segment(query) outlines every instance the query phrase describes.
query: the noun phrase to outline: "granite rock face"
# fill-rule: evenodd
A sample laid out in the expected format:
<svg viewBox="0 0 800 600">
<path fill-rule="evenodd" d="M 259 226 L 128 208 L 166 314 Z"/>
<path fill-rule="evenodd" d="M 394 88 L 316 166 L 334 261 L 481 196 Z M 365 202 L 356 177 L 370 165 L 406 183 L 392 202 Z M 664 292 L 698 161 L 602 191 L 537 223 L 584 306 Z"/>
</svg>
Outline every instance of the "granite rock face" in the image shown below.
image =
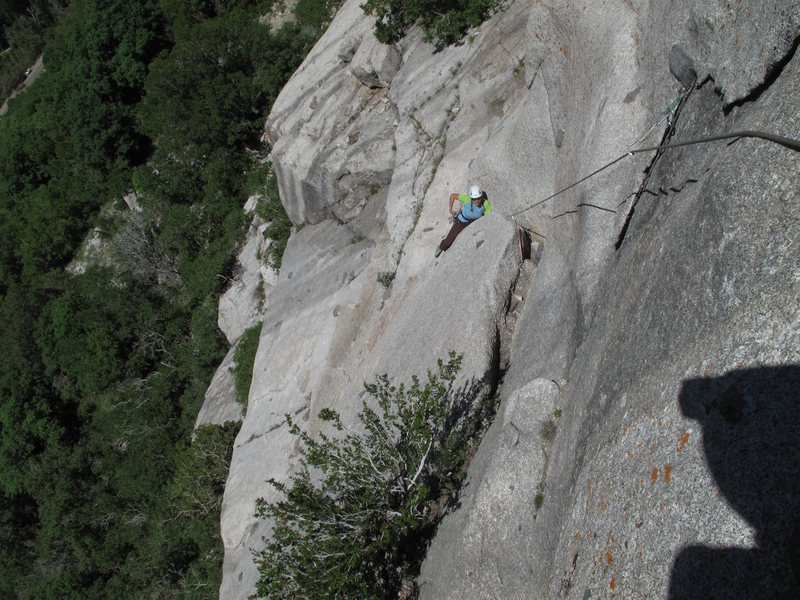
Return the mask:
<svg viewBox="0 0 800 600">
<path fill-rule="evenodd" d="M 422 598 L 683 598 L 792 597 L 798 584 L 790 555 L 796 551 L 796 476 L 800 469 L 790 396 L 796 398 L 800 283 L 798 276 L 798 197 L 794 190 L 800 177 L 795 151 L 749 138 L 732 145 L 701 145 L 666 151 L 644 175 L 622 166 L 519 217 L 546 235 L 543 255 L 517 326 L 505 389 L 516 390 L 542 378 L 559 383 L 557 433 L 547 452 L 546 476 L 535 484 L 543 497 L 540 509 L 531 500 L 533 485 L 511 485 L 506 471 L 475 461 L 469 475 L 461 507 L 444 519 L 422 569 Z M 556 190 L 625 151 L 614 135 L 626 121 L 647 125 L 682 85 L 667 73 L 670 43 L 684 39 L 702 84 L 688 95 L 675 121 L 674 142 L 732 130 L 760 129 L 797 135 L 800 116 L 796 103 L 798 58 L 791 48 L 798 7 L 784 4 L 774 10 L 775 20 L 758 26 L 775 33 L 773 40 L 749 34 L 750 21 L 722 23 L 728 33 L 722 43 L 713 27 L 705 37 L 681 28 L 698 22 L 672 3 L 652 4 L 632 18 L 628 54 L 614 51 L 617 81 L 605 71 L 587 74 L 604 54 L 583 48 L 583 36 L 565 36 L 583 27 L 563 9 L 549 11 L 552 19 L 565 24 L 562 37 L 541 36 L 564 50 L 555 63 L 575 53 L 591 58 L 574 77 L 551 77 L 544 88 L 553 127 L 550 151 L 564 157 L 591 149 L 590 160 L 557 160 L 556 173 L 571 169 L 542 192 Z M 453 549 L 470 545 L 484 516 L 475 506 L 502 494 L 506 524 L 481 530 L 493 543 L 483 543 L 476 556 L 454 561 Z M 480 448 L 486 455 L 503 457 L 507 422 L 527 415 L 514 407 L 513 394 Z M 574 93 L 583 79 L 598 92 L 599 114 L 587 103 L 580 112 L 585 117 L 601 115 L 590 127 L 565 127 L 579 102 L 593 101 L 591 93 Z M 727 50 L 735 35 L 749 48 L 745 63 Z M 605 132 L 602 112 L 626 115 Z M 782 62 L 787 65 L 767 81 L 756 78 Z M 652 108 L 639 121 L 630 103 Z M 629 11 L 621 2 L 617 23 L 624 26 Z M 660 80 L 661 92 L 635 90 Z M 540 463 L 537 451 L 528 452 L 534 472 Z M 761 10 L 751 2 L 740 15 Z M 616 209 L 615 215 L 588 205 Z M 547 19 L 529 19 L 540 27 Z"/>
<path fill-rule="evenodd" d="M 468 406 L 490 391 L 497 376 L 497 333 L 519 265 L 514 229 L 503 219 L 490 215 L 466 229 L 448 253 L 428 267 L 427 271 L 387 290 L 378 282 L 375 267 L 371 265 L 376 249 L 367 239 L 359 241 L 351 228 L 330 220 L 304 227 L 291 241 L 285 254 L 281 274 L 267 309 L 254 371 L 246 419 L 237 438 L 223 505 L 222 530 L 226 553 L 222 598 L 246 597 L 251 594 L 257 576 L 250 549 L 262 547 L 261 538 L 268 532 L 267 524 L 253 519 L 255 498 L 276 499 L 275 490 L 265 481 L 271 477 L 284 481 L 295 467 L 298 456 L 297 439 L 286 431 L 285 414 L 290 413 L 312 432 L 320 428 L 316 416 L 322 408 L 334 408 L 342 414 L 344 422 L 352 425 L 361 406 L 363 383 L 384 372 L 397 381 L 409 381 L 412 374 L 422 374 L 452 350 L 464 355 L 463 375 L 454 383 L 458 402 Z M 475 312 L 469 320 L 458 316 L 466 304 Z M 496 275 L 488 280 L 481 274 L 488 272 Z"/>
<path fill-rule="evenodd" d="M 277 280 L 277 274 L 267 261 L 262 259 L 271 243 L 270 239 L 264 237 L 264 232 L 269 223 L 263 223 L 259 217 L 255 216 L 252 221 L 243 247 L 239 253 L 237 260 L 236 276 L 224 294 L 220 297 L 218 312 L 218 326 L 232 345 L 236 343 L 244 331 L 258 323 Z"/>
<path fill-rule="evenodd" d="M 235 364 L 233 358 L 236 344 L 230 349 L 225 358 L 215 373 L 205 395 L 204 402 L 195 422 L 195 429 L 203 425 L 222 425 L 229 421 L 241 421 L 243 417 L 242 407 L 236 399 L 236 391 L 234 378 L 231 370 Z"/>
<path fill-rule="evenodd" d="M 353 0 L 344 3 L 329 29 L 278 98 L 266 125 L 283 201 L 296 226 L 266 310 L 246 418 L 236 442 L 220 523 L 226 550 L 221 599 L 245 599 L 258 577 L 250 554 L 270 528 L 252 517 L 256 497 L 272 498 L 267 478 L 287 479 L 299 452 L 282 419 L 289 412 L 314 434 L 320 408 L 333 407 L 351 424 L 360 408 L 362 383 L 384 372 L 398 382 L 423 373 L 451 349 L 465 354 L 456 399 L 468 403 L 498 390 L 499 411 L 470 467 L 458 504 L 442 520 L 420 575 L 421 598 L 575 598 L 794 597 L 800 470 L 795 418 L 800 354 L 800 236 L 797 152 L 751 138 L 625 156 L 628 149 L 752 128 L 800 138 L 798 31 L 798 3 L 610 1 L 585 4 L 515 0 L 470 34 L 463 44 L 435 52 L 415 29 L 394 46 L 380 46 L 371 35 L 371 22 Z M 449 251 L 434 259 L 433 250 L 448 230 L 447 196 L 475 182 L 486 188 L 494 211 L 465 230 Z M 521 265 L 517 223 L 541 249 Z M 545 198 L 618 158 L 615 165 L 551 199 Z"/>
</svg>

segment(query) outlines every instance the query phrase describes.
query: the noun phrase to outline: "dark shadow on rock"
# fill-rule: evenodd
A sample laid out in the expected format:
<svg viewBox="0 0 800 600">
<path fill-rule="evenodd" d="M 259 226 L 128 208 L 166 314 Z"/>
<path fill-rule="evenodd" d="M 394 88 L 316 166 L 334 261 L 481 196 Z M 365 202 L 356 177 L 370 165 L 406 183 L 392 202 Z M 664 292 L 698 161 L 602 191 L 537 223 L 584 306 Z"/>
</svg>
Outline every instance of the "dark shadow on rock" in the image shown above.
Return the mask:
<svg viewBox="0 0 800 600">
<path fill-rule="evenodd" d="M 445 431 L 452 431 L 460 427 L 464 426 L 466 421 L 474 417 L 483 408 L 482 404 L 488 401 L 487 394 L 491 393 L 490 386 L 478 379 L 473 378 L 463 383 L 458 389 L 451 388 L 448 393 L 448 396 L 451 408 L 451 412 L 445 423 Z"/>
<path fill-rule="evenodd" d="M 430 474 L 428 483 L 434 497 L 438 496 L 438 500 L 432 508 L 431 538 L 445 513 L 458 509 L 461 505 L 460 497 L 467 467 L 477 449 L 480 439 L 492 421 L 496 407 L 493 387 L 486 384 L 483 380 L 472 378 L 457 388 L 452 387 L 448 392 L 451 411 L 444 425 L 444 430 L 447 434 L 447 442 L 435 450 L 431 462 L 437 465 Z"/>
<path fill-rule="evenodd" d="M 680 408 L 685 416 L 697 420 L 703 429 L 703 442 L 708 466 L 725 499 L 753 528 L 756 544 L 754 548 L 719 548 L 698 544 L 682 550 L 673 564 L 669 592 L 669 600 L 698 599 L 739 599 L 743 598 L 800 599 L 800 565 L 798 561 L 798 535 L 800 520 L 800 365 L 735 370 L 721 377 L 692 379 L 684 382 L 679 395 Z"/>
</svg>

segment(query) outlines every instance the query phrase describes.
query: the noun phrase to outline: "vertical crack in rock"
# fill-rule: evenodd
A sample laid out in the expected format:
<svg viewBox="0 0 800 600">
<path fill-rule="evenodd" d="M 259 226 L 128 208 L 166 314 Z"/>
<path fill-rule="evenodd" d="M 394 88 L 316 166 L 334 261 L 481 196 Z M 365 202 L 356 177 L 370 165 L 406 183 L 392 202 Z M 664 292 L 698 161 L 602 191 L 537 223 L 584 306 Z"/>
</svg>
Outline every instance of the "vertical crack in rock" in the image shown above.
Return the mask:
<svg viewBox="0 0 800 600">
<path fill-rule="evenodd" d="M 629 210 L 622 227 L 615 246 L 615 250 L 619 250 L 621 247 L 638 203 L 643 193 L 647 192 L 647 186 L 654 168 L 661 157 L 666 150 L 662 149 L 656 152 L 649 164 L 644 171 L 644 176 L 638 190 L 635 194 Z M 658 145 L 667 145 L 675 133 L 680 114 L 695 87 L 695 83 L 691 82 L 683 93 L 677 106 L 673 114 L 669 119 L 667 127 Z"/>
<path fill-rule="evenodd" d="M 723 115 L 727 116 L 735 109 L 757 101 L 778 79 L 783 73 L 786 66 L 791 62 L 800 44 L 800 35 L 797 35 L 787 53 L 767 68 L 765 77 L 761 84 L 752 89 L 750 93 L 739 99 L 723 105 L 722 110 Z M 634 197 L 615 246 L 616 250 L 620 250 L 634 213 L 636 206 L 643 193 L 653 193 L 646 189 L 652 173 L 657 163 L 666 150 L 662 149 L 655 154 L 650 163 L 644 170 L 644 177 Z M 689 85 L 688 91 L 681 99 L 667 127 L 659 145 L 668 145 L 675 133 L 677 123 L 681 112 L 692 91 L 709 83 L 714 83 L 713 78 L 709 76 L 697 86 L 693 83 Z M 683 186 L 679 188 L 671 187 L 670 191 L 679 192 Z M 693 182 L 691 178 L 686 182 Z"/>
</svg>

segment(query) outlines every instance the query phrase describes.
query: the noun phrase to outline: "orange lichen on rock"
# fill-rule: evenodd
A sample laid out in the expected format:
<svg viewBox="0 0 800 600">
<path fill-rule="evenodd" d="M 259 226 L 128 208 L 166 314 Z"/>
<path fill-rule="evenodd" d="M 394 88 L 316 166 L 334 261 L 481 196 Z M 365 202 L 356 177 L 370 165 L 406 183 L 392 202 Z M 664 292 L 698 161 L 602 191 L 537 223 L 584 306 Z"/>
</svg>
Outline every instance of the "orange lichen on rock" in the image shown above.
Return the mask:
<svg viewBox="0 0 800 600">
<path fill-rule="evenodd" d="M 610 589 L 613 590 L 616 588 L 615 578 L 613 576 L 610 583 Z"/>
<path fill-rule="evenodd" d="M 658 468 L 653 468 L 651 475 L 651 485 L 654 485 L 658 479 L 658 472 L 659 474 Z"/>
<path fill-rule="evenodd" d="M 678 441 L 678 445 L 676 450 L 679 454 L 684 448 L 687 445 L 690 435 L 686 430 L 684 430 Z"/>
<path fill-rule="evenodd" d="M 669 483 L 670 482 L 672 466 L 670 464 L 666 464 L 664 468 L 664 479 L 665 483 Z"/>
<path fill-rule="evenodd" d="M 606 555 L 606 559 L 608 564 L 610 565 L 612 562 L 612 554 L 609 552 L 607 552 Z"/>
</svg>

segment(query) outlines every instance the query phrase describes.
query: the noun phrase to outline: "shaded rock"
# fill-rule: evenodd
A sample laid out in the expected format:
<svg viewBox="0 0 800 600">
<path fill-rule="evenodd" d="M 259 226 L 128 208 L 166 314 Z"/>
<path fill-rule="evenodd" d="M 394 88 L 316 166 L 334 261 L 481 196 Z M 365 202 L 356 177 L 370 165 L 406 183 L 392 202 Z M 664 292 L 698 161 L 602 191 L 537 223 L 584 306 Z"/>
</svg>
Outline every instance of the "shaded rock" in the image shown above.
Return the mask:
<svg viewBox="0 0 800 600">
<path fill-rule="evenodd" d="M 441 598 L 453 584 L 459 598 L 577 598 L 619 596 L 665 597 L 672 591 L 730 598 L 764 585 L 770 597 L 791 598 L 792 570 L 786 559 L 787 533 L 762 554 L 754 551 L 763 520 L 743 517 L 749 512 L 732 510 L 715 472 L 715 458 L 702 448 L 697 424 L 680 412 L 676 399 L 687 380 L 762 363 L 797 363 L 799 287 L 789 271 L 799 229 L 793 215 L 784 227 L 778 214 L 797 214 L 792 183 L 798 177 L 791 151 L 768 145 L 726 152 L 723 162 L 716 148 L 700 147 L 664 154 L 635 212 L 621 249 L 615 253 L 610 245 L 631 205 L 624 198 L 639 185 L 640 177 L 626 165 L 517 218 L 546 236 L 543 254 L 517 327 L 504 389 L 516 390 L 536 376 L 561 382 L 564 416 L 560 419 L 543 486 L 545 500 L 532 527 L 509 526 L 501 519 L 471 519 L 474 505 L 500 495 L 502 487 L 467 491 L 463 505 L 445 520 L 423 568 L 422 593 Z M 532 180 L 555 191 L 624 151 L 622 131 L 644 131 L 677 91 L 665 60 L 634 66 L 642 57 L 635 44 L 587 50 L 577 13 L 538 4 L 529 23 L 534 41 L 527 57 L 535 56 L 543 40 L 563 52 L 546 53 L 542 68 L 543 89 L 534 79 L 519 135 L 501 129 L 472 166 L 526 208 L 523 192 Z M 710 84 L 694 94 L 677 124 L 684 140 L 705 132 L 755 127 L 791 130 L 796 117 L 797 77 L 782 76 L 758 97 L 758 105 L 728 116 Z M 683 8 L 663 4 L 648 12 L 619 14 L 589 15 L 588 28 L 615 21 L 650 48 L 663 43 Z M 553 131 L 566 131 L 551 172 L 534 167 L 546 162 L 548 131 L 535 123 L 548 111 Z M 769 489 L 789 490 L 765 453 L 760 468 Z M 747 412 L 747 402 L 724 401 L 720 417 L 728 422 Z M 459 542 L 491 539 L 480 548 L 490 559 L 482 566 Z M 767 42 L 756 52 L 764 74 L 771 60 L 786 60 Z M 729 558 L 741 567 L 736 590 L 723 585 Z M 775 520 L 791 533 L 794 507 L 788 502 Z M 617 209 L 608 224 L 581 202 Z M 631 93 L 642 80 L 659 83 L 658 92 Z M 567 56 L 593 57 L 577 73 Z M 477 482 L 487 472 L 481 458 L 468 479 Z M 706 565 L 707 581 L 701 586 L 701 570 L 686 567 L 696 559 Z M 706 38 L 705 56 L 725 51 Z M 729 90 L 743 84 L 742 72 L 729 80 Z M 794 473 L 800 466 L 790 459 L 785 467 Z M 770 435 L 786 436 L 774 422 Z M 781 18 L 767 28 L 785 30 Z M 592 38 L 618 44 L 613 35 Z M 744 45 L 764 42 L 750 35 Z M 797 57 L 783 71 L 793 74 Z M 454 584 L 450 568 L 463 576 Z M 464 558 L 446 562 L 454 551 Z M 750 508 L 763 506 L 763 501 L 751 500 Z M 525 147 L 533 158 L 525 167 Z M 497 436 L 483 442 L 497 446 Z M 614 87 L 599 83 L 616 79 Z"/>
<path fill-rule="evenodd" d="M 535 275 L 535 285 L 531 285 L 528 300 L 524 305 L 514 333 L 511 349 L 511 363 L 506 374 L 506 386 L 512 390 L 524 386 L 526 382 L 542 377 L 561 382 L 567 379 L 570 366 L 581 340 L 581 318 L 577 291 L 570 279 L 569 263 L 567 258 L 555 243 L 550 244 L 545 243 L 542 259 Z"/>
<path fill-rule="evenodd" d="M 800 5 L 790 1 L 760 3 L 756 2 L 734 3 L 723 0 L 705 0 L 691 3 L 660 2 L 651 4 L 640 16 L 642 25 L 641 54 L 664 61 L 668 57 L 674 44 L 678 44 L 694 59 L 699 81 L 711 76 L 727 104 L 731 104 L 747 97 L 767 79 L 773 67 L 791 51 L 800 25 Z"/>
<path fill-rule="evenodd" d="M 800 359 L 797 350 L 800 288 L 789 264 L 797 263 L 797 197 L 792 188 L 797 176 L 796 157 L 784 148 L 758 144 L 727 147 L 724 161 L 710 148 L 697 147 L 663 156 L 650 185 L 671 192 L 649 198 L 637 207 L 628 236 L 603 276 L 592 327 L 581 327 L 563 401 L 565 412 L 554 444 L 545 481 L 546 498 L 530 537 L 530 597 L 601 597 L 613 588 L 617 594 L 665 598 L 671 589 L 684 594 L 688 585 L 696 596 L 733 598 L 763 590 L 768 597 L 791 598 L 791 568 L 772 542 L 766 555 L 752 552 L 760 543 L 761 521 L 729 503 L 743 500 L 731 497 L 714 464 L 733 455 L 711 456 L 701 441 L 707 436 L 676 402 L 687 382 L 718 373 L 732 373 L 735 381 L 740 368 L 765 364 L 796 364 Z M 725 118 L 721 101 L 708 86 L 695 93 L 682 116 L 682 133 L 689 139 L 702 128 L 725 129 L 772 126 L 781 129 L 796 116 L 797 77 L 780 78 L 754 107 Z M 800 468 L 790 457 L 777 473 L 762 442 L 754 442 L 750 459 L 768 487 L 785 489 L 783 476 Z M 552 322 L 551 312 L 531 309 L 517 335 L 531 334 Z M 715 585 L 725 579 L 728 558 L 750 573 L 732 589 Z M 737 414 L 746 414 L 748 402 L 725 401 L 719 412 L 734 427 Z M 706 584 L 697 588 L 699 572 L 686 570 L 687 561 L 704 560 Z M 548 248 L 531 286 L 548 283 Z M 788 502 L 777 521 L 790 530 L 794 504 Z M 762 430 L 764 438 L 785 436 L 776 422 Z M 496 532 L 499 538 L 516 540 L 514 531 Z M 702 548 L 726 549 L 715 554 Z"/>
<path fill-rule="evenodd" d="M 241 421 L 243 417 L 243 408 L 236 398 L 236 389 L 233 375 L 231 371 L 235 364 L 233 358 L 236 346 L 234 345 L 228 352 L 225 358 L 215 373 L 205 395 L 204 401 L 195 423 L 195 429 L 203 425 L 221 425 L 229 421 Z"/>
<path fill-rule="evenodd" d="M 383 88 L 389 86 L 400 64 L 400 56 L 398 52 L 393 46 L 380 43 L 374 36 L 366 35 L 351 59 L 350 69 L 354 76 L 363 84 L 370 88 Z"/>
<path fill-rule="evenodd" d="M 674 77 L 684 86 L 688 86 L 695 80 L 697 75 L 693 59 L 686 52 L 686 51 L 677 44 L 672 46 L 669 55 L 669 68 Z"/>
<path fill-rule="evenodd" d="M 558 386 L 550 380 L 535 379 L 511 394 L 503 401 L 494 420 L 470 466 L 469 474 L 461 489 L 458 509 L 448 514 L 438 527 L 436 537 L 427 554 L 420 577 L 422 582 L 420 598 L 437 600 L 486 597 L 519 598 L 528 597 L 529 581 L 528 556 L 537 549 L 530 547 L 529 539 L 536 520 L 537 504 L 544 496 L 543 482 L 547 459 L 547 448 L 552 440 L 542 433 L 544 427 L 555 426 L 553 422 L 559 391 Z"/>
<path fill-rule="evenodd" d="M 237 259 L 236 276 L 219 300 L 218 319 L 218 326 L 231 344 L 235 344 L 245 330 L 257 324 L 261 319 L 262 313 L 277 279 L 277 275 L 270 266 L 262 263 L 261 257 L 265 255 L 271 240 L 264 238 L 264 230 L 268 226 L 255 216 L 248 233 L 245 243 Z"/>
</svg>

